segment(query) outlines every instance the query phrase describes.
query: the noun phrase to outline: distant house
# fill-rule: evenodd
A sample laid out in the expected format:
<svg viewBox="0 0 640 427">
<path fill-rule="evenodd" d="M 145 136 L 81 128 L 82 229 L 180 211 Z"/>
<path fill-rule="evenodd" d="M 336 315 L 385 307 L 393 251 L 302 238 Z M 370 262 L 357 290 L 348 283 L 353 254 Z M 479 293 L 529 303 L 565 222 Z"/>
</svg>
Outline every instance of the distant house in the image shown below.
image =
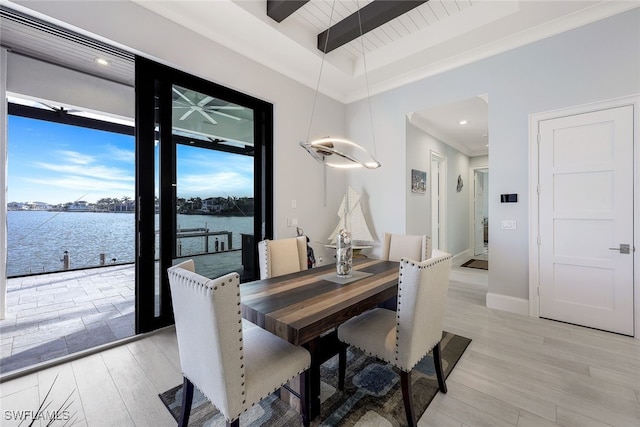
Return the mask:
<svg viewBox="0 0 640 427">
<path fill-rule="evenodd" d="M 21 202 L 11 202 L 7 204 L 7 210 L 12 211 L 22 210 L 25 209 L 24 206 L 25 204 Z"/>
<path fill-rule="evenodd" d="M 202 206 L 201 211 L 209 213 L 219 213 L 223 210 L 225 206 L 226 200 L 225 198 L 217 197 L 210 197 L 202 200 Z"/>
<path fill-rule="evenodd" d="M 135 210 L 135 201 L 133 200 L 124 200 L 114 206 L 114 211 L 117 212 L 134 212 Z"/>
<path fill-rule="evenodd" d="M 67 211 L 84 212 L 91 211 L 91 209 L 87 201 L 77 201 L 67 206 Z"/>
<path fill-rule="evenodd" d="M 43 202 L 39 202 L 35 201 L 37 202 L 28 202 L 23 205 L 23 210 L 42 211 L 46 211 L 52 206 L 48 204 Z"/>
<path fill-rule="evenodd" d="M 28 210 L 29 211 L 45 211 L 51 209 L 52 207 L 51 205 L 43 202 L 11 202 L 7 204 L 7 209 L 10 211 Z"/>
</svg>

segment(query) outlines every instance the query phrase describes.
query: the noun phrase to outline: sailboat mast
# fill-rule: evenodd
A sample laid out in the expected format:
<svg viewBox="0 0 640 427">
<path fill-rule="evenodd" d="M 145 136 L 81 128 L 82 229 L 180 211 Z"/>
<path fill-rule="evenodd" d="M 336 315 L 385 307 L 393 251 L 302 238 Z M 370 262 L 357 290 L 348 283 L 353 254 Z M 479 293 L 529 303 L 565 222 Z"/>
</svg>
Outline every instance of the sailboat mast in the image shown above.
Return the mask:
<svg viewBox="0 0 640 427">
<path fill-rule="evenodd" d="M 349 188 L 347 185 L 347 189 L 345 197 L 345 201 L 344 206 L 345 206 L 344 211 L 344 230 L 348 230 L 349 228 L 347 217 L 348 217 L 350 208 L 349 199 Z"/>
</svg>

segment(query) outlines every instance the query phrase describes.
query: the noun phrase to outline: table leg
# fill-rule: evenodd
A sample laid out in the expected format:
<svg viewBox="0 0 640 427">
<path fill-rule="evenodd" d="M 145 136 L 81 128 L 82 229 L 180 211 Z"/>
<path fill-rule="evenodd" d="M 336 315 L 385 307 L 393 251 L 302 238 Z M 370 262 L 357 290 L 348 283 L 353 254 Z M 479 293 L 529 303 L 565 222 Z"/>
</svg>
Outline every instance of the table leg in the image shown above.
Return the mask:
<svg viewBox="0 0 640 427">
<path fill-rule="evenodd" d="M 320 371 L 320 366 L 323 362 L 321 355 L 320 339 L 319 337 L 307 343 L 305 346 L 310 353 L 311 357 L 311 364 L 309 370 L 309 384 L 308 388 L 309 394 L 307 399 L 309 406 L 309 416 L 311 420 L 315 419 L 320 413 L 320 390 L 321 386 Z"/>
<path fill-rule="evenodd" d="M 313 339 L 304 345 L 311 354 L 311 365 L 309 371 L 309 400 L 310 418 L 313 419 L 320 415 L 320 395 L 321 389 L 320 366 L 325 362 L 339 353 L 341 347 L 345 345 L 338 340 L 337 333 L 337 329 L 334 329 L 319 336 Z"/>
</svg>

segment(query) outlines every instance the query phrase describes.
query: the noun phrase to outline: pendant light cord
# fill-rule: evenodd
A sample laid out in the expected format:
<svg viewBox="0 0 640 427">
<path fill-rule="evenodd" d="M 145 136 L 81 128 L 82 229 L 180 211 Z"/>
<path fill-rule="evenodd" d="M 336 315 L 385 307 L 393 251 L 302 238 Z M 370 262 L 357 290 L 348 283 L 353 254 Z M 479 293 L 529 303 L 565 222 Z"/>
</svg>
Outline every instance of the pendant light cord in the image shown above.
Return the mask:
<svg viewBox="0 0 640 427">
<path fill-rule="evenodd" d="M 335 10 L 336 0 L 333 0 L 331 11 L 329 18 L 329 24 L 326 34 L 319 72 L 312 107 L 306 141 L 300 143 L 301 146 L 311 154 L 314 158 L 320 162 L 333 167 L 364 167 L 372 169 L 380 167 L 380 163 L 376 159 L 377 155 L 374 125 L 367 66 L 361 17 L 361 12 L 359 6 L 359 1 L 355 0 L 357 11 L 357 16 L 360 33 L 363 64 L 367 99 L 370 119 L 371 136 L 373 155 L 361 146 L 353 142 L 343 139 L 326 137 L 318 140 L 310 141 L 310 137 L 318 99 L 320 88 L 321 79 L 325 63 L 331 27 Z M 335 154 L 338 161 L 347 162 L 352 162 L 345 165 L 337 163 L 327 163 L 327 156 Z M 361 159 L 361 151 L 366 155 Z M 353 153 L 354 149 L 357 153 Z"/>
<path fill-rule="evenodd" d="M 306 142 L 308 142 L 310 138 L 310 134 L 312 127 L 313 119 L 315 114 L 315 110 L 318 96 L 320 83 L 325 61 L 325 59 L 328 43 L 334 10 L 335 10 L 335 4 L 336 0 L 333 0 L 327 33 L 325 40 L 321 62 L 320 71 L 318 77 L 316 86 L 316 90 L 312 106 L 311 117 L 307 134 Z"/>
<path fill-rule="evenodd" d="M 375 138 L 374 124 L 373 117 L 371 99 L 370 95 L 368 75 L 367 68 L 365 51 L 364 44 L 364 38 L 362 29 L 361 16 L 359 4 L 358 0 L 356 0 L 357 12 L 360 34 L 363 63 L 365 81 L 369 112 L 372 136 L 373 153 L 373 157 L 377 162 L 377 156 Z"/>
</svg>

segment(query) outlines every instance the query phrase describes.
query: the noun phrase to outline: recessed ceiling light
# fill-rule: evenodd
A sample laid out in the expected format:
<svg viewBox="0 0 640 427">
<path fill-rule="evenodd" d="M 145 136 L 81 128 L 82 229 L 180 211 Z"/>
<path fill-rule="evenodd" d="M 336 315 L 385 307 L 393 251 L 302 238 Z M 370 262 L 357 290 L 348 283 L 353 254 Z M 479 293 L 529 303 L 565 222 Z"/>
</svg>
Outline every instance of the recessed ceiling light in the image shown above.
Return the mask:
<svg viewBox="0 0 640 427">
<path fill-rule="evenodd" d="M 96 57 L 95 62 L 100 65 L 105 66 L 109 65 L 109 61 L 103 58 L 97 58 Z"/>
<path fill-rule="evenodd" d="M 467 120 L 462 120 L 458 123 L 461 125 L 465 125 L 467 124 Z"/>
</svg>

